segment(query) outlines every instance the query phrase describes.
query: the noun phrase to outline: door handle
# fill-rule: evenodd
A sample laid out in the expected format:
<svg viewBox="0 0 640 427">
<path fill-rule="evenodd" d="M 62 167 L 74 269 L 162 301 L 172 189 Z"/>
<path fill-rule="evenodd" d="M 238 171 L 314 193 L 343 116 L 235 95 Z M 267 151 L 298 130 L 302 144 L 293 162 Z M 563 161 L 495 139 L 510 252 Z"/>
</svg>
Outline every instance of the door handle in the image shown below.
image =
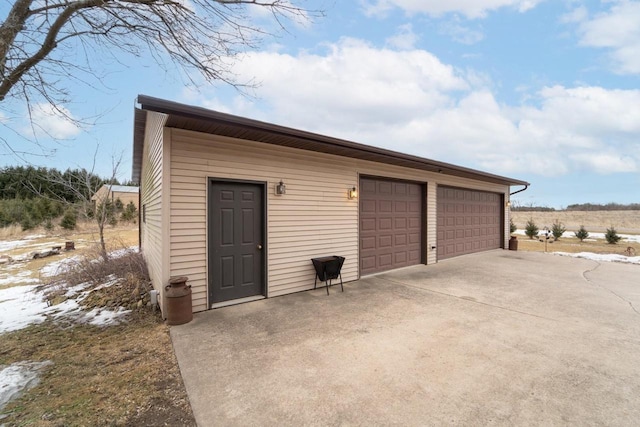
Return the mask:
<svg viewBox="0 0 640 427">
<path fill-rule="evenodd" d="M 258 244 L 257 247 L 258 250 L 262 250 L 262 245 Z"/>
</svg>

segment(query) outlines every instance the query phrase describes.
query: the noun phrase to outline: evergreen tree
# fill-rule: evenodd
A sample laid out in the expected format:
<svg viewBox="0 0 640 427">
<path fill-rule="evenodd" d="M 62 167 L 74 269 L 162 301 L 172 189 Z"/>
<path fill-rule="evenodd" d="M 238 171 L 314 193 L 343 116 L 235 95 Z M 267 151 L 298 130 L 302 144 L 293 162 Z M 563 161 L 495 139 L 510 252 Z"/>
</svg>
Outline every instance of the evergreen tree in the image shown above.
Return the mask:
<svg viewBox="0 0 640 427">
<path fill-rule="evenodd" d="M 525 234 L 531 239 L 539 235 L 539 229 L 535 223 L 534 223 L 532 218 L 528 220 L 525 226 Z"/>
<path fill-rule="evenodd" d="M 511 234 L 518 230 L 517 229 L 517 228 L 511 217 L 510 219 L 510 232 Z"/>
<path fill-rule="evenodd" d="M 579 230 L 576 232 L 574 232 L 576 238 L 577 238 L 582 242 L 589 237 L 589 233 L 588 232 L 585 228 L 584 225 L 581 225 Z"/>
<path fill-rule="evenodd" d="M 605 238 L 609 244 L 617 244 L 621 239 L 621 238 L 617 233 L 614 227 L 612 226 L 606 230 L 605 237 Z"/>
<path fill-rule="evenodd" d="M 77 220 L 77 214 L 75 210 L 71 208 L 70 208 L 65 211 L 65 212 L 60 224 L 61 227 L 67 230 L 71 230 L 75 229 Z"/>
<path fill-rule="evenodd" d="M 563 225 L 559 220 L 556 220 L 553 224 L 551 230 L 555 240 L 559 240 L 562 236 L 566 229 Z"/>
</svg>

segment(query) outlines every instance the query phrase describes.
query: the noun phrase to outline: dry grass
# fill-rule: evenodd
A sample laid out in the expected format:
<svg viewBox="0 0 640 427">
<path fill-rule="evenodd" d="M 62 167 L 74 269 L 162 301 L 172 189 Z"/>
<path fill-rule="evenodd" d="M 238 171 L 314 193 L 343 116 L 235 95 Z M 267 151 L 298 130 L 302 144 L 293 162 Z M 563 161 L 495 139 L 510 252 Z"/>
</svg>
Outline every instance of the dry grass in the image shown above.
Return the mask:
<svg viewBox="0 0 640 427">
<path fill-rule="evenodd" d="M 629 234 L 640 234 L 640 211 L 574 211 L 540 212 L 523 212 L 511 211 L 511 217 L 519 230 L 523 230 L 528 219 L 532 219 L 541 230 L 545 226 L 551 228 L 552 224 L 557 220 L 563 223 L 567 230 L 572 231 L 577 231 L 582 224 L 589 232 L 605 232 L 607 228 L 613 226 L 618 233 Z"/>
<path fill-rule="evenodd" d="M 571 253 L 588 252 L 602 254 L 610 254 L 629 255 L 627 249 L 632 247 L 631 255 L 636 256 L 640 255 L 640 243 L 632 242 L 620 242 L 617 244 L 609 244 L 604 240 L 600 239 L 595 241 L 590 240 L 582 242 L 576 238 L 566 238 L 564 237 L 559 240 L 552 243 L 548 242 L 546 248 L 546 252 L 566 252 Z M 538 239 L 530 239 L 525 236 L 518 236 L 518 249 L 525 251 L 545 252 L 545 242 Z"/>
<path fill-rule="evenodd" d="M 18 259 L 26 257 L 28 261 L 20 264 L 20 272 L 32 272 L 30 277 L 46 281 L 40 274 L 40 269 L 50 263 L 74 256 L 82 259 L 96 257 L 95 254 L 99 253 L 98 248 L 99 235 L 96 228 L 87 227 L 70 234 L 51 234 L 39 233 L 37 229 L 24 232 L 14 230 L 10 238 L 0 238 L 0 240 L 21 240 L 28 236 L 42 235 L 42 237 L 28 240 L 25 245 L 4 251 L 1 255 Z M 105 237 L 108 251 L 134 246 L 138 245 L 138 228 L 130 225 L 119 225 L 105 230 Z M 66 241 L 74 241 L 76 250 L 67 252 L 63 251 L 58 255 L 37 259 L 31 259 L 31 252 L 51 249 L 54 245 L 64 247 Z M 2 269 L 7 268 L 0 265 L 0 276 L 3 274 Z M 5 230 L 0 227 L 0 231 Z"/>
<path fill-rule="evenodd" d="M 166 326 L 158 316 L 147 311 L 135 313 L 127 324 L 103 328 L 87 325 L 69 326 L 48 322 L 19 331 L 0 335 L 0 365 L 23 361 L 52 361 L 53 365 L 43 373 L 40 384 L 29 391 L 21 398 L 8 404 L 2 413 L 6 418 L 0 420 L 5 426 L 65 426 L 69 425 L 88 426 L 138 426 L 151 425 L 191 426 L 195 423 L 184 388 Z"/>
<path fill-rule="evenodd" d="M 524 230 L 526 222 L 531 218 L 541 230 L 546 225 L 549 229 L 556 220 L 560 221 L 568 231 L 577 231 L 582 224 L 590 232 L 605 232 L 607 228 L 613 226 L 619 234 L 640 234 L 640 211 L 576 211 L 541 212 L 536 211 L 532 212 L 511 212 L 511 217 L 519 230 Z M 592 240 L 587 240 L 583 242 L 574 237 L 564 237 L 553 243 L 547 243 L 546 252 L 567 252 L 571 253 L 588 252 L 603 254 L 614 254 L 640 256 L 640 243 L 622 241 L 617 244 L 608 244 L 604 239 Z M 519 250 L 545 252 L 545 243 L 536 238 L 532 240 L 525 236 L 518 236 Z"/>
</svg>

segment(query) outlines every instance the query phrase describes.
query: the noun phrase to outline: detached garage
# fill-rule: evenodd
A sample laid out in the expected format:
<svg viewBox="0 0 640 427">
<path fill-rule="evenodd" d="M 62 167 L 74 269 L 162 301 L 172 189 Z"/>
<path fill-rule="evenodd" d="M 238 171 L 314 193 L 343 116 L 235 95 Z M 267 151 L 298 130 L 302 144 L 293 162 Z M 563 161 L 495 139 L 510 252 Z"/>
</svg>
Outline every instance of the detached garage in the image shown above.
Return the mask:
<svg viewBox="0 0 640 427">
<path fill-rule="evenodd" d="M 469 253 L 506 247 L 509 234 L 508 203 L 511 185 L 529 186 L 523 181 L 299 130 L 140 95 L 135 113 L 133 179 L 140 183 L 140 244 L 155 288 L 163 295 L 165 286 L 172 276 L 188 276 L 192 291 L 193 311 L 200 311 L 232 304 L 314 289 L 314 271 L 310 258 L 339 255 L 347 258 L 341 271 L 345 282 L 356 280 L 362 276 L 419 264 L 432 264 L 444 259 Z"/>
</svg>

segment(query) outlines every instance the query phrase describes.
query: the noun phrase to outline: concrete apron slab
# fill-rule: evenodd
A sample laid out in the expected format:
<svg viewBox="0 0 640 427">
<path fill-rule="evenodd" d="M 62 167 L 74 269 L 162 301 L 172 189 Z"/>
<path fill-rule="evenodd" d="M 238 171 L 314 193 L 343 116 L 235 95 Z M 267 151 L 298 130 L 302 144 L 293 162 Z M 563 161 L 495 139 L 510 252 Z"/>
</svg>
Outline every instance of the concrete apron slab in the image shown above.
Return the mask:
<svg viewBox="0 0 640 427">
<path fill-rule="evenodd" d="M 492 251 L 385 274 L 346 284 L 344 294 L 334 287 L 329 296 L 321 289 L 196 314 L 192 323 L 171 328 L 172 340 L 196 419 L 200 426 L 263 425 L 436 425 L 516 424 L 635 425 L 640 417 L 640 314 L 640 266 L 609 264 L 538 253 Z"/>
</svg>

